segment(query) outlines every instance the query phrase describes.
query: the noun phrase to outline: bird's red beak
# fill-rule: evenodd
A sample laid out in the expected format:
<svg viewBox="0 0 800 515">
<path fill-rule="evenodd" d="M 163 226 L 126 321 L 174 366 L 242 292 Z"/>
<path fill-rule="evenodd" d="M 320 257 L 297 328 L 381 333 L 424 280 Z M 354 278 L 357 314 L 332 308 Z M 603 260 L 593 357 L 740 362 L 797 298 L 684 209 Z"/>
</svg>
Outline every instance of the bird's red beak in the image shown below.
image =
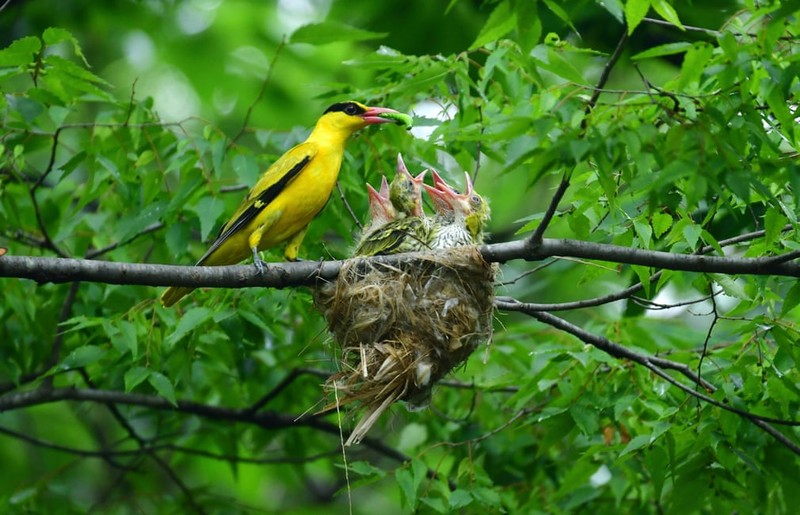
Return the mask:
<svg viewBox="0 0 800 515">
<path fill-rule="evenodd" d="M 413 180 L 404 162 L 400 153 L 398 153 L 397 158 L 397 173 L 405 175 Z"/>
<path fill-rule="evenodd" d="M 396 119 L 380 117 L 382 116 L 380 115 L 389 113 L 394 114 L 401 114 L 397 111 L 389 108 L 375 107 L 368 107 L 366 112 L 361 115 L 361 116 L 368 125 L 387 123 L 397 123 Z"/>
<path fill-rule="evenodd" d="M 471 196 L 474 191 L 474 187 L 470 176 L 468 172 L 465 171 L 465 191 L 464 195 L 467 196 Z"/>
<path fill-rule="evenodd" d="M 453 204 L 454 196 L 452 191 L 443 191 L 435 187 L 430 186 L 426 184 L 422 184 L 431 199 L 437 211 L 453 211 Z"/>
<path fill-rule="evenodd" d="M 370 214 L 373 219 L 380 218 L 391 218 L 394 209 L 389 199 L 388 190 L 388 184 L 384 176 L 383 178 L 380 191 L 375 190 L 370 184 L 367 184 L 367 188 L 369 197 L 369 202 Z"/>
<path fill-rule="evenodd" d="M 433 169 L 431 169 L 432 174 L 433 178 L 434 187 L 438 190 L 444 193 L 447 193 L 452 196 L 458 193 Z"/>
<path fill-rule="evenodd" d="M 382 178 L 380 190 L 380 194 L 384 200 L 388 200 L 389 198 L 389 185 L 387 180 L 385 176 L 382 176 Z"/>
<path fill-rule="evenodd" d="M 417 184 L 421 184 L 424 183 L 424 178 L 427 173 L 426 169 L 415 177 L 410 174 L 405 164 L 400 153 L 398 153 L 397 160 L 397 173 L 405 175 L 407 178 Z"/>
</svg>

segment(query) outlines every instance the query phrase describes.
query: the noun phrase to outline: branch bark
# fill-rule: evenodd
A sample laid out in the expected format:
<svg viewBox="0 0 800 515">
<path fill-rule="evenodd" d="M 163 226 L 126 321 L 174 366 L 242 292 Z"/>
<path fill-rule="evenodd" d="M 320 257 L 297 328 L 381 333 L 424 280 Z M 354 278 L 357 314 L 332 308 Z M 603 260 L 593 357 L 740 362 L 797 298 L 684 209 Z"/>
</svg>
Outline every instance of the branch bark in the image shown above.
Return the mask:
<svg viewBox="0 0 800 515">
<path fill-rule="evenodd" d="M 128 285 L 166 286 L 221 287 L 227 288 L 264 287 L 280 288 L 313 285 L 318 280 L 331 280 L 337 276 L 344 261 L 310 261 L 269 264 L 262 275 L 253 266 L 243 265 L 215 267 L 120 263 L 91 260 L 3 255 L 0 259 L 0 276 L 30 279 L 42 283 L 59 283 L 81 281 Z M 522 240 L 482 246 L 479 250 L 486 261 L 502 263 L 517 259 L 536 261 L 552 257 L 572 257 L 690 272 L 800 277 L 800 264 L 793 261 L 800 256 L 796 251 L 772 257 L 746 258 L 681 254 L 647 250 L 567 239 L 545 239 L 536 246 Z M 432 252 L 460 252 L 459 248 L 448 250 L 358 258 L 389 265 L 430 256 Z"/>
</svg>

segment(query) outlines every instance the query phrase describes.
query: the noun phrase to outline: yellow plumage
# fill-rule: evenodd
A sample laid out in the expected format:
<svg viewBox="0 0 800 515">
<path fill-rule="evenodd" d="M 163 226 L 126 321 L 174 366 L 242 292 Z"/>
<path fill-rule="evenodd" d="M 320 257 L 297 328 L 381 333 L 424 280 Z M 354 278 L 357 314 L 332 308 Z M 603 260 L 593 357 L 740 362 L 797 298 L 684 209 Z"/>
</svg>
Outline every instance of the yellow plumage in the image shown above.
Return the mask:
<svg viewBox="0 0 800 515">
<path fill-rule="evenodd" d="M 197 265 L 216 266 L 235 264 L 253 255 L 260 270 L 261 263 L 256 252 L 286 243 L 285 256 L 287 260 L 296 260 L 307 226 L 325 206 L 338 177 L 346 142 L 350 135 L 368 125 L 382 123 L 398 123 L 397 112 L 390 109 L 368 106 L 350 101 L 335 104 L 328 108 L 318 121 L 306 141 L 287 151 L 266 171 L 239 206 Z M 194 289 L 189 287 L 170 287 L 160 296 L 164 306 L 171 306 Z"/>
</svg>

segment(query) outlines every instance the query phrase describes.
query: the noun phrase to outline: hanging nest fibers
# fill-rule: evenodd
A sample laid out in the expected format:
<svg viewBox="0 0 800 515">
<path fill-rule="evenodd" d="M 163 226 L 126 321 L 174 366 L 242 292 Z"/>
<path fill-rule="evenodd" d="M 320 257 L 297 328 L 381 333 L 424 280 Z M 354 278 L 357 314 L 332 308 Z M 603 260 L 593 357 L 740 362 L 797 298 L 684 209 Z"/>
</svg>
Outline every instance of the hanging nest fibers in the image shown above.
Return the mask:
<svg viewBox="0 0 800 515">
<path fill-rule="evenodd" d="M 350 259 L 343 265 L 337 280 L 319 284 L 314 291 L 315 304 L 324 316 L 340 348 L 339 372 L 328 379 L 326 387 L 329 391 L 336 390 L 336 400 L 324 409 L 355 403 L 366 410 L 345 444 L 358 443 L 383 412 L 395 401 L 404 399 L 411 410 L 424 408 L 429 402 L 433 385 L 455 367 L 463 363 L 479 345 L 491 340 L 494 291 L 493 284 L 496 267 L 485 262 L 474 246 L 440 250 L 404 263 L 391 265 L 360 258 Z"/>
</svg>

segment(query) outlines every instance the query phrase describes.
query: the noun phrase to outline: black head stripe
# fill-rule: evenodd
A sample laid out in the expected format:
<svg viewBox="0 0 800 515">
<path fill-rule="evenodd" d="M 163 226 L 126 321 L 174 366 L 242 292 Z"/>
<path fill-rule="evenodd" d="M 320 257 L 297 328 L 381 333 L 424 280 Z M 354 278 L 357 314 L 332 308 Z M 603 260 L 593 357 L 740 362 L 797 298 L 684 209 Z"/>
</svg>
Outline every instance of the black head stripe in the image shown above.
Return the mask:
<svg viewBox="0 0 800 515">
<path fill-rule="evenodd" d="M 362 106 L 354 102 L 339 102 L 341 103 L 336 103 L 327 108 L 323 114 L 326 114 L 332 112 L 343 112 L 346 114 L 354 116 L 364 114 L 366 111 Z"/>
</svg>

